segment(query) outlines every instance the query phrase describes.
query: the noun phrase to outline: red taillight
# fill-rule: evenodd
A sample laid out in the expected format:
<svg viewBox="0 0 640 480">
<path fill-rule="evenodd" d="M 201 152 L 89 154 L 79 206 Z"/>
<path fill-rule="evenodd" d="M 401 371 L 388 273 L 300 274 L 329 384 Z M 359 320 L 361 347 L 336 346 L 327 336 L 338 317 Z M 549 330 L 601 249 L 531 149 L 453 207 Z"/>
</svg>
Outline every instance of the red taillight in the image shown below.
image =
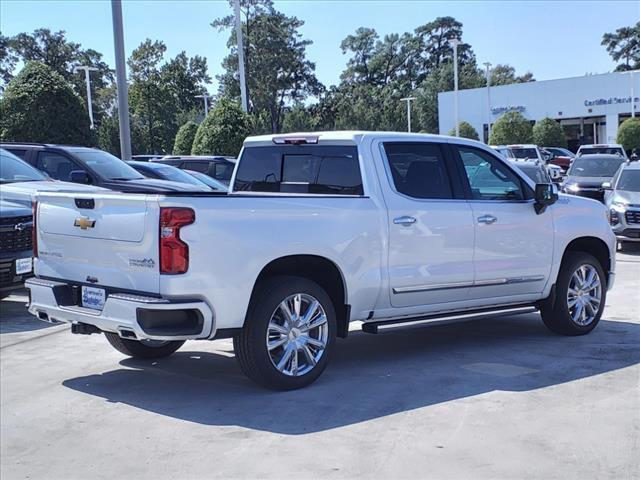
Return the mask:
<svg viewBox="0 0 640 480">
<path fill-rule="evenodd" d="M 32 203 L 32 241 L 33 257 L 36 258 L 38 257 L 37 232 L 37 219 L 38 205 L 37 201 Z"/>
<path fill-rule="evenodd" d="M 184 273 L 188 270 L 189 264 L 189 246 L 180 239 L 180 228 L 187 225 L 192 224 L 195 220 L 195 212 L 189 208 L 166 207 L 168 208 L 160 208 L 160 273 L 167 274 L 179 274 Z"/>
</svg>

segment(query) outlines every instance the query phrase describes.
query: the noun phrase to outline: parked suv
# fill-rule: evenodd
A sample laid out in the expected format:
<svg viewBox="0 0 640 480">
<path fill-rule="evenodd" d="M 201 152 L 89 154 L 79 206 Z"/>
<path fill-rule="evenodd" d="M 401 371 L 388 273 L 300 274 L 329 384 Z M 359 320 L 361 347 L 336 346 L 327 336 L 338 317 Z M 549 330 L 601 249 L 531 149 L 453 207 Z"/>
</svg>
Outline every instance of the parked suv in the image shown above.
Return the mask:
<svg viewBox="0 0 640 480">
<path fill-rule="evenodd" d="M 102 187 L 123 192 L 166 191 L 176 191 L 195 190 L 190 185 L 180 183 L 146 178 L 120 159 L 104 151 L 98 149 L 85 147 L 47 144 L 31 144 L 3 143 L 0 147 L 19 157 L 34 167 L 44 172 L 53 179 Z"/>
<path fill-rule="evenodd" d="M 619 155 L 627 159 L 628 159 L 626 152 L 621 144 L 589 144 L 580 146 L 576 154 L 576 157 L 587 155 L 599 154 L 614 155 Z"/>
<path fill-rule="evenodd" d="M 627 164 L 623 164 L 610 182 L 602 183 L 605 191 L 605 203 L 608 208 L 610 223 L 622 248 L 625 242 L 640 242 L 640 163 L 634 162 Z"/>
<path fill-rule="evenodd" d="M 158 162 L 174 166 L 182 169 L 200 172 L 205 174 L 229 186 L 229 184 L 235 164 L 236 159 L 232 157 L 216 156 L 170 156 L 159 159 L 153 159 L 152 162 Z"/>
<path fill-rule="evenodd" d="M 553 184 L 535 183 L 489 147 L 471 140 L 423 134 L 346 131 L 251 137 L 246 139 L 228 193 L 204 192 L 120 196 L 101 194 L 44 194 L 38 196 L 36 277 L 27 283 L 31 293 L 29 311 L 40 319 L 70 322 L 77 334 L 103 333 L 113 347 L 129 357 L 158 358 L 173 354 L 186 340 L 231 338 L 241 369 L 256 382 L 274 389 L 298 389 L 316 380 L 330 361 L 337 337 L 347 337 L 351 321 L 360 321 L 365 332 L 374 334 L 397 328 L 505 314 L 541 312 L 542 321 L 554 332 L 565 335 L 585 335 L 597 326 L 614 279 L 616 242 L 603 205 L 583 198 L 563 195 L 559 202 Z"/>
<path fill-rule="evenodd" d="M 610 182 L 612 178 L 618 170 L 621 165 L 625 163 L 625 159 L 619 155 L 606 154 L 588 154 L 590 155 L 579 156 L 573 161 L 562 186 L 563 191 L 570 194 L 591 198 L 603 202 L 604 200 L 604 192 L 603 183 Z"/>
</svg>

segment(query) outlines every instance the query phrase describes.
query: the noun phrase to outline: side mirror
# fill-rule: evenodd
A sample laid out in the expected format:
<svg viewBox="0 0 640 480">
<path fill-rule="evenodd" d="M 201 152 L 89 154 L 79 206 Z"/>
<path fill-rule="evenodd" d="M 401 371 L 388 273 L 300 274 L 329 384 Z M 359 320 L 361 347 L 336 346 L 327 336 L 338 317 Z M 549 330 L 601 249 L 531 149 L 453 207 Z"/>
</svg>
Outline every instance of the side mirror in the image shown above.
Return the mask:
<svg viewBox="0 0 640 480">
<path fill-rule="evenodd" d="M 535 192 L 534 196 L 535 200 L 534 207 L 537 214 L 540 214 L 544 212 L 548 206 L 554 204 L 558 199 L 557 189 L 553 185 L 549 183 L 540 183 L 535 185 Z"/>
<path fill-rule="evenodd" d="M 88 184 L 90 183 L 90 179 L 86 172 L 83 170 L 74 170 L 69 173 L 69 180 L 74 183 L 84 184 Z"/>
<path fill-rule="evenodd" d="M 611 182 L 603 182 L 602 185 L 601 185 L 604 190 L 612 190 L 612 186 Z"/>
</svg>

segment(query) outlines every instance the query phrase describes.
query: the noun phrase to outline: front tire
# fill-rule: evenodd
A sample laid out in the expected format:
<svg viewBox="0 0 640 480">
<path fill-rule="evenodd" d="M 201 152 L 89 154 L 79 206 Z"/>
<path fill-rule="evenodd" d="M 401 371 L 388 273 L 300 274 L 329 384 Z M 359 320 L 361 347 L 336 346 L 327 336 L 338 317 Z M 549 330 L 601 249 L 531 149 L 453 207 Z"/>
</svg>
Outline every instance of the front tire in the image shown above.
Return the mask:
<svg viewBox="0 0 640 480">
<path fill-rule="evenodd" d="M 107 341 L 117 350 L 125 355 L 135 358 L 144 359 L 154 359 L 168 357 L 180 348 L 186 341 L 144 341 L 127 339 L 121 338 L 118 334 L 109 332 L 104 332 Z"/>
<path fill-rule="evenodd" d="M 332 354 L 336 333 L 336 317 L 333 302 L 325 290 L 313 281 L 299 277 L 280 276 L 269 279 L 260 288 L 250 306 L 243 329 L 234 339 L 234 349 L 242 371 L 251 379 L 262 386 L 276 390 L 290 390 L 304 387 L 315 381 L 323 372 Z"/>
<path fill-rule="evenodd" d="M 606 297 L 606 278 L 602 267 L 596 258 L 584 252 L 568 252 L 563 260 L 556 284 L 554 297 L 546 300 L 541 307 L 541 315 L 544 323 L 552 332 L 564 335 L 574 336 L 587 334 L 595 328 L 599 322 L 604 308 Z"/>
</svg>

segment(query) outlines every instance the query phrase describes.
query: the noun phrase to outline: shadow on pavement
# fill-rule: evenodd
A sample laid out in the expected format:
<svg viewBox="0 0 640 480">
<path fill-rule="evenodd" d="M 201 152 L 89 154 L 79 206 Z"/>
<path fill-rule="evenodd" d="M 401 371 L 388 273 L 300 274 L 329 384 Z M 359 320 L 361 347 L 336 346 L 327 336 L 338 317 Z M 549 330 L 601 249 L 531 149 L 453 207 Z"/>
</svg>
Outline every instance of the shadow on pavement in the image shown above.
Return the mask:
<svg viewBox="0 0 640 480">
<path fill-rule="evenodd" d="M 354 331 L 347 340 L 339 341 L 332 361 L 322 377 L 309 388 L 290 392 L 272 392 L 260 389 L 242 375 L 233 357 L 223 354 L 180 351 L 171 357 L 157 362 L 126 360 L 121 361 L 122 368 L 98 375 L 91 375 L 67 380 L 62 384 L 75 390 L 178 419 L 206 425 L 228 425 L 292 435 L 328 430 L 418 408 L 498 390 L 514 392 L 543 388 L 589 377 L 640 363 L 640 325 L 613 321 L 604 321 L 589 335 L 581 337 L 562 337 L 549 334 L 536 314 L 420 329 L 374 336 Z M 182 348 L 196 347 L 195 342 Z"/>
<path fill-rule="evenodd" d="M 27 296 L 24 291 L 18 291 L 17 293 L 13 293 L 6 298 L 0 301 L 0 334 L 32 331 L 44 329 L 54 326 L 54 325 L 40 320 L 28 313 L 26 306 Z"/>
</svg>

